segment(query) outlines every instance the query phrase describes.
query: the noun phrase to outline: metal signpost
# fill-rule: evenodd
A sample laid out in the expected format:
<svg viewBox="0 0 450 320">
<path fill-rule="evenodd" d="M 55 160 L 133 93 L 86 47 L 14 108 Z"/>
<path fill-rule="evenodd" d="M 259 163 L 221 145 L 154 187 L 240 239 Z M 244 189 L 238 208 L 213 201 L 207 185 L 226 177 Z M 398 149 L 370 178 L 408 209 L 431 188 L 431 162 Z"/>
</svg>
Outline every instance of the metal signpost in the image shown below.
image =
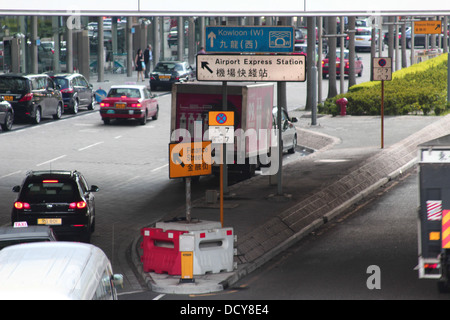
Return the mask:
<svg viewBox="0 0 450 320">
<path fill-rule="evenodd" d="M 295 30 L 293 26 L 207 26 L 205 30 L 205 49 L 208 54 L 198 54 L 196 60 L 197 81 L 221 81 L 223 85 L 223 111 L 214 114 L 210 113 L 209 126 L 211 140 L 222 144 L 222 154 L 223 162 L 220 166 L 221 180 L 220 184 L 221 202 L 220 206 L 221 222 L 223 227 L 223 193 L 227 185 L 227 173 L 225 149 L 224 143 L 234 143 L 234 127 L 230 118 L 233 114 L 227 112 L 227 81 L 277 82 L 287 82 L 291 81 L 302 82 L 306 81 L 306 56 L 288 54 L 294 52 L 295 36 Z M 281 179 L 281 167 L 278 171 L 278 175 Z M 281 113 L 279 110 L 278 119 L 280 123 Z M 281 138 L 281 124 L 278 133 Z"/>
<path fill-rule="evenodd" d="M 387 57 L 385 58 L 373 58 L 373 81 L 381 81 L 381 148 L 384 148 L 384 81 L 392 81 L 392 59 Z"/>
<path fill-rule="evenodd" d="M 221 153 L 221 157 L 223 160 L 220 166 L 220 219 L 222 227 L 224 226 L 223 219 L 223 209 L 224 187 L 224 166 L 226 157 L 225 150 L 225 143 L 234 143 L 234 112 L 228 111 L 219 111 L 217 112 L 209 112 L 209 139 L 214 143 L 218 143 L 222 144 Z"/>
</svg>

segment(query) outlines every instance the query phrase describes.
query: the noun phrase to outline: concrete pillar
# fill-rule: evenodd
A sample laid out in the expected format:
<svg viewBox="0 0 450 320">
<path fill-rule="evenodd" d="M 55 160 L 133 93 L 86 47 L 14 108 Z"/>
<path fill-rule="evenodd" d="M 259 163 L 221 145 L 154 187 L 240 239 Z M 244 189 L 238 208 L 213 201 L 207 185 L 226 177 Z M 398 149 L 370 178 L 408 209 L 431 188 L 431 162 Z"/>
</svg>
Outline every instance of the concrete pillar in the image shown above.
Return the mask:
<svg viewBox="0 0 450 320">
<path fill-rule="evenodd" d="M 73 29 L 71 28 L 66 28 L 68 27 L 65 28 L 66 32 L 66 72 L 71 73 L 73 72 Z M 71 18 L 67 16 L 65 26 L 67 26 L 67 20 Z"/>
<path fill-rule="evenodd" d="M 97 19 L 98 23 L 98 34 L 97 32 L 98 39 L 97 60 L 97 70 L 98 76 L 97 81 L 99 82 L 103 82 L 104 80 L 104 58 L 105 60 L 104 51 L 104 31 L 103 20 L 103 16 L 99 16 Z"/>
<path fill-rule="evenodd" d="M 31 72 L 34 73 L 38 73 L 38 50 L 37 45 L 38 35 L 37 37 L 38 31 L 37 33 L 38 26 L 37 21 L 38 17 L 36 16 L 32 16 L 31 19 L 31 44 L 30 48 L 31 62 Z"/>
<path fill-rule="evenodd" d="M 133 69 L 133 58 L 134 60 L 133 53 L 133 47 L 132 28 L 132 17 L 128 16 L 127 18 L 126 39 L 127 43 L 126 47 L 127 53 L 127 77 L 132 77 Z"/>
</svg>

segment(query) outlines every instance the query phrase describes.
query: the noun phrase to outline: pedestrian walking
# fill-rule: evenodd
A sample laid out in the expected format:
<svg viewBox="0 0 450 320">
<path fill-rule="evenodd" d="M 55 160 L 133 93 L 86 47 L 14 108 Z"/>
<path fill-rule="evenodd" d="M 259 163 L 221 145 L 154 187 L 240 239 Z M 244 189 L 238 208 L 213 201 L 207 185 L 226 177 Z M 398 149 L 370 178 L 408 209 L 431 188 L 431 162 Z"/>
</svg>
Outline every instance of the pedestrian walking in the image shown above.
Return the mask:
<svg viewBox="0 0 450 320">
<path fill-rule="evenodd" d="M 143 72 L 145 69 L 144 57 L 143 53 L 141 49 L 138 49 L 135 59 L 135 66 L 137 73 L 137 80 L 138 82 L 140 77 L 143 82 L 144 80 L 144 76 Z"/>
<path fill-rule="evenodd" d="M 151 72 L 152 64 L 152 45 L 151 47 L 150 43 L 144 51 L 144 61 L 146 66 L 145 73 L 145 78 L 149 78 L 149 73 Z"/>
</svg>

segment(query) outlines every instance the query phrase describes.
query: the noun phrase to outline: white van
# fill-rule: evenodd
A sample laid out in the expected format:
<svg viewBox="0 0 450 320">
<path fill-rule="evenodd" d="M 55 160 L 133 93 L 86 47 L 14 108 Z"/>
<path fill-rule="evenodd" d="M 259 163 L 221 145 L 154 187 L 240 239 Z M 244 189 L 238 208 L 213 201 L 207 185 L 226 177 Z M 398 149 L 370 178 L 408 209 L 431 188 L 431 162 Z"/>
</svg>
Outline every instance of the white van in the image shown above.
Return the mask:
<svg viewBox="0 0 450 320">
<path fill-rule="evenodd" d="M 123 281 L 123 276 L 113 274 L 111 264 L 104 252 L 99 248 L 89 244 L 70 242 L 37 242 L 10 246 L 0 250 L 0 299 L 11 300 L 111 300 L 117 299 L 115 285 L 121 285 Z"/>
</svg>

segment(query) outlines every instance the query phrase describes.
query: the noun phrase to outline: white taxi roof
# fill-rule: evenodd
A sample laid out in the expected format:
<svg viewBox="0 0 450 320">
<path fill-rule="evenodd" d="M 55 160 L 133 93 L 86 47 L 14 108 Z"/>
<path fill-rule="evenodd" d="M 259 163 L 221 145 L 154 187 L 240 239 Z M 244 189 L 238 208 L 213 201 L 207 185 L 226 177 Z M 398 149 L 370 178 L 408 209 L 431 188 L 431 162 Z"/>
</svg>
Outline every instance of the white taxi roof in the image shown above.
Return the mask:
<svg viewBox="0 0 450 320">
<path fill-rule="evenodd" d="M 22 300 L 33 299 L 43 300 L 48 299 L 67 299 L 80 300 L 91 299 L 107 265 L 110 269 L 109 261 L 101 249 L 89 244 L 70 242 L 43 242 L 15 245 L 7 247 L 0 251 L 0 299 L 18 299 Z"/>
</svg>

